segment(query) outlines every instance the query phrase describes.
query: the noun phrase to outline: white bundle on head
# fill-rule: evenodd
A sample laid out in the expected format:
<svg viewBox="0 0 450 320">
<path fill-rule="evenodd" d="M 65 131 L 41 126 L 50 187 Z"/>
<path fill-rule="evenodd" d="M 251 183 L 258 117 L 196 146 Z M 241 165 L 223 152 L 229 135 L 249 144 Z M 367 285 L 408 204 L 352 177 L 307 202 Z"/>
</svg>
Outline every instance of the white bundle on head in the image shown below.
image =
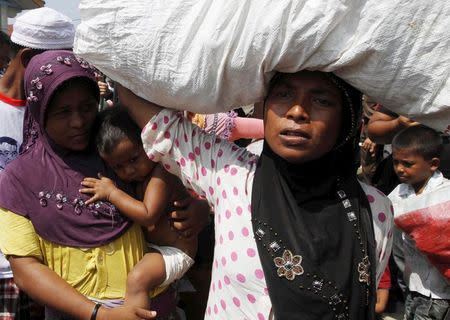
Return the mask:
<svg viewBox="0 0 450 320">
<path fill-rule="evenodd" d="M 268 83 L 274 72 L 294 72 L 304 69 L 333 72 L 390 109 L 440 130 L 446 130 L 450 123 L 450 36 L 450 9 L 445 0 L 428 1 L 418 0 L 287 0 L 283 1 L 261 0 L 230 0 L 226 1 L 194 0 L 123 1 L 81 0 L 80 9 L 82 21 L 77 30 L 75 45 L 75 52 L 87 59 L 112 79 L 129 88 L 140 96 L 161 105 L 201 113 L 213 113 L 262 100 Z"/>
</svg>

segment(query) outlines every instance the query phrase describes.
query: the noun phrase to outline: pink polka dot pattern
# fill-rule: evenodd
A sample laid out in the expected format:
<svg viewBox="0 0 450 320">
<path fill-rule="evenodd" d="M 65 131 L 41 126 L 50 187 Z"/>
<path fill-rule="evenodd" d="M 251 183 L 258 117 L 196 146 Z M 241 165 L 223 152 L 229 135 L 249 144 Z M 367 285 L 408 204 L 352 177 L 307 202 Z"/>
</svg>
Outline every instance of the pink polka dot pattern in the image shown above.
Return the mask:
<svg viewBox="0 0 450 320">
<path fill-rule="evenodd" d="M 186 164 L 186 160 L 183 158 L 181 158 L 180 161 L 181 166 L 183 166 L 183 168 Z"/>
<path fill-rule="evenodd" d="M 212 195 L 214 194 L 214 188 L 210 187 L 209 186 L 209 190 L 208 188 L 210 195 Z"/>
<path fill-rule="evenodd" d="M 367 195 L 367 198 L 369 203 L 373 203 L 375 200 L 375 198 L 371 195 Z"/>
<path fill-rule="evenodd" d="M 163 120 L 164 124 L 167 124 L 169 121 L 169 117 L 168 116 L 164 116 Z"/>
<path fill-rule="evenodd" d="M 384 222 L 386 220 L 386 216 L 385 213 L 381 212 L 379 213 L 378 214 L 378 219 L 380 222 Z"/>
<path fill-rule="evenodd" d="M 237 188 L 235 187 L 233 187 L 233 193 L 236 197 L 238 194 L 239 193 Z"/>
<path fill-rule="evenodd" d="M 222 197 L 223 199 L 227 199 L 227 194 L 225 190 L 223 190 L 222 193 Z"/>
<path fill-rule="evenodd" d="M 261 269 L 257 269 L 256 268 L 255 273 L 256 278 L 260 279 L 260 280 L 264 278 L 264 274 L 262 270 Z"/>
<path fill-rule="evenodd" d="M 239 272 L 236 276 L 237 281 L 241 283 L 245 283 L 246 281 L 246 279 L 244 275 L 240 273 Z"/>
<path fill-rule="evenodd" d="M 237 174 L 238 170 L 236 168 L 232 168 L 230 171 L 230 174 L 233 176 Z"/>
<path fill-rule="evenodd" d="M 247 297 L 248 301 L 253 304 L 256 302 L 256 298 L 251 294 L 248 294 Z"/>
<path fill-rule="evenodd" d="M 225 275 L 224 278 L 224 283 L 227 285 L 229 285 L 231 282 L 228 276 Z"/>
<path fill-rule="evenodd" d="M 204 146 L 206 150 L 209 150 L 211 147 L 211 143 L 209 142 L 205 142 Z"/>
<path fill-rule="evenodd" d="M 233 297 L 233 299 L 232 299 L 234 304 L 236 307 L 240 307 L 241 303 L 239 299 L 237 297 Z"/>
<path fill-rule="evenodd" d="M 231 215 L 231 211 L 227 209 L 225 212 L 225 215 L 227 219 L 230 219 Z"/>
<path fill-rule="evenodd" d="M 151 127 L 152 130 L 156 130 L 158 127 L 159 126 L 155 123 L 153 123 Z"/>
<path fill-rule="evenodd" d="M 195 157 L 194 153 L 190 152 L 188 155 L 188 158 L 192 161 L 196 160 L 195 159 Z"/>
<path fill-rule="evenodd" d="M 214 305 L 214 313 L 217 314 L 218 313 L 218 309 L 217 305 Z"/>
<path fill-rule="evenodd" d="M 239 205 L 236 209 L 236 213 L 239 215 L 242 215 L 243 210 L 242 209 Z"/>
<path fill-rule="evenodd" d="M 206 176 L 207 175 L 207 171 L 205 167 L 203 167 L 202 166 L 201 171 L 202 176 Z"/>
<path fill-rule="evenodd" d="M 241 231 L 243 236 L 246 237 L 249 235 L 249 231 L 247 227 L 243 227 Z"/>
<path fill-rule="evenodd" d="M 218 283 L 218 287 L 221 291 L 222 287 L 222 283 L 219 279 Z"/>
<path fill-rule="evenodd" d="M 222 257 L 221 260 L 222 265 L 225 266 L 227 262 L 226 258 L 224 257 Z"/>
<path fill-rule="evenodd" d="M 259 313 L 257 314 L 258 320 L 265 320 L 265 318 L 263 314 L 261 313 Z"/>
<path fill-rule="evenodd" d="M 229 231 L 228 236 L 229 240 L 233 240 L 234 239 L 234 235 L 233 231 Z"/>
<path fill-rule="evenodd" d="M 199 147 L 198 146 L 194 148 L 194 152 L 197 156 L 200 155 L 201 152 Z"/>
<path fill-rule="evenodd" d="M 256 254 L 254 249 L 253 248 L 249 248 L 248 250 L 247 248 L 247 255 L 250 257 L 254 257 L 255 255 Z"/>
<path fill-rule="evenodd" d="M 223 310 L 226 310 L 226 304 L 224 300 L 222 299 L 220 302 L 221 305 Z"/>
<path fill-rule="evenodd" d="M 231 259 L 233 262 L 237 261 L 238 257 L 237 253 L 236 252 L 232 252 L 231 255 Z"/>
</svg>

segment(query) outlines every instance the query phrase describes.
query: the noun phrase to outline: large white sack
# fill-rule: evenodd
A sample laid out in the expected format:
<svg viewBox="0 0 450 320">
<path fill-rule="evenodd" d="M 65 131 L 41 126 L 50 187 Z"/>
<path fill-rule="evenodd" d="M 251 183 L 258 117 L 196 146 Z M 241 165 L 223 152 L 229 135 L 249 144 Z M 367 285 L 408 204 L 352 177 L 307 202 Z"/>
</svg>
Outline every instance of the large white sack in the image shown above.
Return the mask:
<svg viewBox="0 0 450 320">
<path fill-rule="evenodd" d="M 303 69 L 332 71 L 394 111 L 441 130 L 447 129 L 450 123 L 450 4 L 445 0 L 262 0 L 106 0 L 80 0 L 81 23 L 76 32 L 75 52 L 90 61 L 106 74 L 141 96 L 161 105 L 203 113 L 211 113 L 259 101 L 264 96 L 266 86 L 274 71 L 293 72 Z"/>
</svg>

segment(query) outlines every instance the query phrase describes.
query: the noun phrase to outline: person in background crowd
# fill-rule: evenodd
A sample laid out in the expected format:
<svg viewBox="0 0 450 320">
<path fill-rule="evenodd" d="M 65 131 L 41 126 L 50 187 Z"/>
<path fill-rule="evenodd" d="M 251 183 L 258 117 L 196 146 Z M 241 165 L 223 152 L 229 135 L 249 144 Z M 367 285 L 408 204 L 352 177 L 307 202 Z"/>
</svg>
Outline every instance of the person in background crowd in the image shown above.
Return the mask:
<svg viewBox="0 0 450 320">
<path fill-rule="evenodd" d="M 23 139 L 23 127 L 25 112 L 25 96 L 23 79 L 26 67 L 33 56 L 46 50 L 72 48 L 73 44 L 75 29 L 70 18 L 50 8 L 45 7 L 28 11 L 16 19 L 11 36 L 11 41 L 6 57 L 11 58 L 8 66 L 3 76 L 0 80 L 0 138 L 3 142 L 0 146 L 0 153 L 4 155 L 1 160 L 5 166 L 13 160 L 12 155 L 17 155 Z M 24 293 L 14 284 L 13 275 L 9 264 L 0 252 L 0 319 L 12 319 L 26 317 L 30 309 L 30 303 Z M 43 316 L 31 305 L 36 311 L 36 318 L 40 320 Z M 35 166 L 31 162 L 29 166 Z"/>
<path fill-rule="evenodd" d="M 450 187 L 450 181 L 444 177 L 439 170 L 440 156 L 442 149 L 442 140 L 439 134 L 432 129 L 422 125 L 416 125 L 408 128 L 397 134 L 392 141 L 394 170 L 401 182 L 389 195 L 394 207 L 394 211 L 405 202 L 423 194 L 429 194 L 442 187 Z M 402 233 L 404 256 L 404 277 L 408 290 L 405 305 L 405 320 L 443 320 L 449 312 L 450 290 L 450 285 L 442 274 L 428 261 L 427 257 L 418 250 L 413 239 L 406 234 Z"/>
<path fill-rule="evenodd" d="M 10 39 L 8 35 L 2 31 L 0 31 L 0 78 L 2 77 L 10 61 L 10 52 L 11 44 Z"/>
<path fill-rule="evenodd" d="M 333 74 L 320 72 L 301 71 L 293 74 L 279 74 L 273 79 L 265 103 L 264 133 L 265 143 L 261 157 L 220 138 L 205 133 L 175 111 L 162 108 L 138 97 L 124 88 L 118 87 L 120 99 L 142 130 L 142 138 L 146 152 L 151 160 L 160 162 L 172 173 L 180 177 L 185 185 L 206 198 L 215 211 L 216 241 L 211 287 L 205 319 L 234 319 L 238 318 L 259 319 L 318 319 L 329 320 L 337 318 L 358 319 L 375 319 L 375 288 L 384 270 L 390 253 L 392 220 L 390 202 L 373 188 L 357 181 L 354 160 L 355 139 L 358 127 L 357 121 L 361 106 L 361 94 Z"/>
</svg>

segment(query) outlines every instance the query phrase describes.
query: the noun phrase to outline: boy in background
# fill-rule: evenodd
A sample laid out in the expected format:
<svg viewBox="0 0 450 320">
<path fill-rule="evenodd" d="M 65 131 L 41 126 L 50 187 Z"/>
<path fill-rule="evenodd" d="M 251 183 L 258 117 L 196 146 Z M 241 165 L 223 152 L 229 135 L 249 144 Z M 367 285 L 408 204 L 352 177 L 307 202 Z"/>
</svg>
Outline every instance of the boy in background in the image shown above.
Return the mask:
<svg viewBox="0 0 450 320">
<path fill-rule="evenodd" d="M 442 148 L 442 140 L 439 134 L 434 130 L 422 125 L 415 125 L 407 128 L 396 135 L 392 141 L 394 169 L 401 183 L 389 195 L 394 207 L 394 211 L 401 206 L 403 201 L 410 201 L 419 196 L 428 194 L 444 187 L 450 187 L 450 181 L 443 177 L 442 173 L 438 170 L 440 162 L 440 156 Z M 426 256 L 417 249 L 415 241 L 403 232 L 402 236 L 405 262 L 404 278 L 409 291 L 405 303 L 405 319 L 444 319 L 449 310 L 450 286 L 443 275 L 429 262 Z"/>
</svg>

